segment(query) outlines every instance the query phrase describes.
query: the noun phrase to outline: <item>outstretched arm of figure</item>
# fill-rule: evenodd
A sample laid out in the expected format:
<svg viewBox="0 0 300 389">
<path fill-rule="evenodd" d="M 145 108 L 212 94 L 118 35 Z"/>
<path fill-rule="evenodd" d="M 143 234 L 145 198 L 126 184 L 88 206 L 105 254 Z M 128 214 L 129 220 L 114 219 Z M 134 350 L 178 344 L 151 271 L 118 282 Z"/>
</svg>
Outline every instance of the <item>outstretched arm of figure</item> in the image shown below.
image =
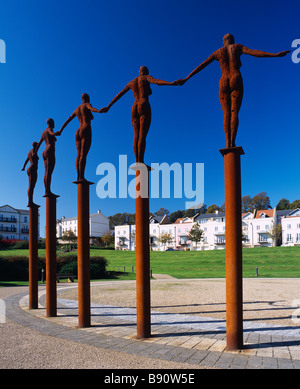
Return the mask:
<svg viewBox="0 0 300 389">
<path fill-rule="evenodd" d="M 100 109 L 97 109 L 93 107 L 90 103 L 88 103 L 86 104 L 89 110 L 96 113 L 100 113 Z"/>
<path fill-rule="evenodd" d="M 277 53 L 272 53 L 266 52 L 259 50 L 253 50 L 248 48 L 244 46 L 242 46 L 242 51 L 245 55 L 246 54 L 257 57 L 282 57 L 288 54 L 291 51 L 284 51 Z"/>
<path fill-rule="evenodd" d="M 211 63 L 216 59 L 215 54 L 214 52 L 212 55 L 203 62 L 197 67 L 184 79 L 180 79 L 175 81 L 176 85 L 182 85 L 192 77 L 198 73 Z"/>
<path fill-rule="evenodd" d="M 112 100 L 108 106 L 101 109 L 100 108 L 100 113 L 104 113 L 108 112 L 108 111 L 111 107 L 114 104 L 124 95 L 130 90 L 130 88 L 128 84 L 127 84 L 125 88 L 120 92 L 116 95 L 116 97 Z"/>
<path fill-rule="evenodd" d="M 38 144 L 36 149 L 36 153 L 37 153 L 40 147 L 44 140 L 43 135 L 42 136 Z"/>
<path fill-rule="evenodd" d="M 149 75 L 147 77 L 148 82 L 151 83 L 162 86 L 167 85 L 172 85 L 170 86 L 179 85 L 174 81 L 175 82 L 170 82 L 162 80 L 156 79 Z"/>
<path fill-rule="evenodd" d="M 60 131 L 54 133 L 56 134 L 53 135 L 60 136 L 65 127 L 76 117 L 75 111 L 65 122 L 61 128 Z"/>
<path fill-rule="evenodd" d="M 26 161 L 25 161 L 22 169 L 20 170 L 24 171 L 26 166 L 29 161 L 29 158 L 27 157 Z"/>
</svg>

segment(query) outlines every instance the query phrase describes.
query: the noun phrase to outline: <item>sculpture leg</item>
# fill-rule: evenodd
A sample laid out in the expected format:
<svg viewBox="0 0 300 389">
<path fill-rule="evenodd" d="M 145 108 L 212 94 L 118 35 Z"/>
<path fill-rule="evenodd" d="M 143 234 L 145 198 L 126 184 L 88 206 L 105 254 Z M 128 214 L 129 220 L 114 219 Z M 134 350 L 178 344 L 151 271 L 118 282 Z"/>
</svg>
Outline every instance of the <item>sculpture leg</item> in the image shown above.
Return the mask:
<svg viewBox="0 0 300 389">
<path fill-rule="evenodd" d="M 33 194 L 34 190 L 37 180 L 37 173 L 32 171 L 31 171 L 29 175 L 29 181 L 28 196 L 28 206 L 34 204 L 33 201 Z"/>
<path fill-rule="evenodd" d="M 231 137 L 230 133 L 231 125 L 230 126 L 231 120 L 231 101 L 230 92 L 228 86 L 228 82 L 227 80 L 225 81 L 221 79 L 220 82 L 219 97 L 224 116 L 223 123 L 224 130 L 226 139 L 226 148 L 232 147 L 231 146 Z"/>
<path fill-rule="evenodd" d="M 52 175 L 55 165 L 55 157 L 53 160 L 48 158 L 44 160 L 45 168 L 44 184 L 45 188 L 45 195 L 47 195 L 51 194 L 51 181 Z"/>
<path fill-rule="evenodd" d="M 77 152 L 76 162 L 75 162 L 77 174 L 77 180 L 79 180 L 79 167 L 81 151 L 81 140 L 79 132 L 81 130 L 77 130 L 76 134 L 75 135 L 76 146 Z"/>
<path fill-rule="evenodd" d="M 136 105 L 133 105 L 131 113 L 131 120 L 134 132 L 133 148 L 135 156 L 136 162 L 139 162 L 138 149 L 139 134 L 140 128 L 139 118 L 137 114 L 137 112 Z"/>
<path fill-rule="evenodd" d="M 240 78 L 238 78 L 234 86 L 238 89 L 234 89 L 231 94 L 231 120 L 230 124 L 231 142 L 231 147 L 235 147 L 235 141 L 239 124 L 239 120 L 238 117 L 242 102 L 243 94 L 243 85 Z"/>
<path fill-rule="evenodd" d="M 91 145 L 91 137 L 87 136 L 87 137 L 82 138 L 81 143 L 81 152 L 79 162 L 79 179 L 84 179 L 86 163 L 87 155 L 90 149 Z"/>
<path fill-rule="evenodd" d="M 149 107 L 145 113 L 140 116 L 140 130 L 139 135 L 138 148 L 139 162 L 145 163 L 144 162 L 144 157 L 146 146 L 146 138 L 150 127 L 151 121 L 151 114 L 150 105 Z"/>
</svg>

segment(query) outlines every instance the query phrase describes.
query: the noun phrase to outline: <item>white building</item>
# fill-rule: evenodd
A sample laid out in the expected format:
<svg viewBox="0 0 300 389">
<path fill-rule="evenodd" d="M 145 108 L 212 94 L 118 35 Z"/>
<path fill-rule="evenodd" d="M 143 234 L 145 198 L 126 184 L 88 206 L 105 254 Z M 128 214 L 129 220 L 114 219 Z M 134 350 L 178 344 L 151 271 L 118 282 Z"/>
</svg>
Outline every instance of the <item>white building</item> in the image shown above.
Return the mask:
<svg viewBox="0 0 300 389">
<path fill-rule="evenodd" d="M 29 210 L 17 209 L 9 205 L 5 205 L 0 207 L 0 235 L 3 239 L 14 240 L 12 239 L 23 240 L 29 240 Z"/>
<path fill-rule="evenodd" d="M 109 231 L 109 219 L 105 216 L 98 209 L 98 212 L 90 215 L 89 222 L 89 229 L 91 238 L 95 238 L 103 236 L 107 232 Z M 73 217 L 67 218 L 63 216 L 62 218 L 56 221 L 56 234 L 57 238 L 61 238 L 64 233 L 68 231 L 72 231 L 77 237 L 77 217 Z"/>
<path fill-rule="evenodd" d="M 282 246 L 293 246 L 300 245 L 300 209 L 298 208 L 299 209 L 291 210 L 291 211 L 281 218 L 282 230 Z"/>
<path fill-rule="evenodd" d="M 161 251 L 169 249 L 182 250 L 206 250 L 225 249 L 226 240 L 225 239 L 225 213 L 218 212 L 211 214 L 198 214 L 194 217 L 177 219 L 175 223 L 170 223 L 166 215 L 163 217 L 151 217 L 149 221 L 150 245 L 152 250 L 157 251 Z M 270 247 L 275 246 L 275 240 L 272 233 L 274 226 L 282 222 L 283 233 L 283 237 L 290 245 L 300 242 L 300 211 L 277 211 L 276 208 L 265 210 L 257 210 L 243 214 L 242 219 L 243 247 Z M 122 250 L 135 250 L 135 225 L 115 226 L 115 249 Z M 189 240 L 189 231 L 195 223 L 198 223 L 203 233 L 203 238 L 201 242 L 193 242 Z M 163 233 L 168 233 L 172 237 L 171 241 L 165 244 L 160 242 L 160 238 Z M 287 237 L 286 230 L 290 231 Z M 289 223 L 284 222 L 289 219 Z"/>
</svg>

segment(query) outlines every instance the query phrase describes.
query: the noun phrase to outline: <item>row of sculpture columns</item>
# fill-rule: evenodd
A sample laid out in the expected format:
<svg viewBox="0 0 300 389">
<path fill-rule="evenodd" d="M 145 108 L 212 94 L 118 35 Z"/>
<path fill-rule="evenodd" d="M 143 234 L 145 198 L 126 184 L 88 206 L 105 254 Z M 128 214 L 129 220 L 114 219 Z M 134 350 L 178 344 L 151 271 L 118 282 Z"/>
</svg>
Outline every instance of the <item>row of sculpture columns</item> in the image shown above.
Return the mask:
<svg viewBox="0 0 300 389">
<path fill-rule="evenodd" d="M 241 208 L 241 186 L 240 155 L 244 153 L 241 147 L 237 147 L 220 150 L 224 158 L 225 182 L 226 245 L 226 295 L 227 349 L 239 349 L 243 347 L 242 281 L 242 263 Z M 135 199 L 136 221 L 136 282 L 137 338 L 147 338 L 151 336 L 150 258 L 149 233 L 149 196 L 141 189 L 144 184 L 147 192 L 149 185 L 149 169 L 140 169 L 136 167 L 136 190 L 138 194 Z M 91 326 L 90 295 L 90 263 L 89 234 L 89 188 L 92 183 L 88 181 L 76 181 L 77 186 L 78 254 L 78 327 L 87 327 Z M 57 313 L 56 268 L 56 203 L 58 196 L 52 194 L 46 196 L 46 317 L 55 317 Z M 29 220 L 30 224 L 29 231 L 29 309 L 38 309 L 38 206 L 34 204 L 28 207 L 30 213 Z"/>
<path fill-rule="evenodd" d="M 275 54 L 262 51 L 249 49 L 243 45 L 235 43 L 234 38 L 230 33 L 223 37 L 224 46 L 217 50 L 189 74 L 186 78 L 170 82 L 153 78 L 145 65 L 140 68 L 138 77 L 129 82 L 122 91 L 118 93 L 108 106 L 98 110 L 91 105 L 89 97 L 85 92 L 82 96 L 82 103 L 65 122 L 59 131 L 54 133 L 54 119 L 47 119 L 48 127 L 44 132 L 39 143 L 34 142 L 33 147 L 27 158 L 32 162 L 28 172 L 30 184 L 28 191 L 30 214 L 30 252 L 29 270 L 30 308 L 37 308 L 37 222 L 38 206 L 33 203 L 33 190 L 37 177 L 37 151 L 43 141 L 47 144 L 43 155 L 45 166 L 46 228 L 46 270 L 47 316 L 56 316 L 56 197 L 50 190 L 51 177 L 55 162 L 55 146 L 56 136 L 60 136 L 65 128 L 76 116 L 81 124 L 75 135 L 77 151 L 76 165 L 77 173 L 77 204 L 78 226 L 78 314 L 80 327 L 90 326 L 90 303 L 89 244 L 89 187 L 91 183 L 85 180 L 84 175 L 87 155 L 91 145 L 91 123 L 94 113 L 106 113 L 124 95 L 131 89 L 134 96 L 134 102 L 131 111 L 131 119 L 134 132 L 133 148 L 137 164 L 144 164 L 146 140 L 151 121 L 151 110 L 148 97 L 152 94 L 150 84 L 176 86 L 182 86 L 192 77 L 215 61 L 219 62 L 222 74 L 219 85 L 219 97 L 224 116 L 223 124 L 226 140 L 226 148 L 219 150 L 224 158 L 225 193 L 226 247 L 226 333 L 228 349 L 239 349 L 243 347 L 242 287 L 242 239 L 241 216 L 241 181 L 240 156 L 244 153 L 242 147 L 236 147 L 235 142 L 239 123 L 238 116 L 243 96 L 243 82 L 240 70 L 242 53 L 256 57 L 283 57 L 290 51 L 285 51 Z M 151 336 L 150 270 L 149 223 L 149 195 L 141 196 L 146 191 L 140 186 L 148 185 L 149 168 L 145 178 L 141 180 L 142 168 L 136 167 L 136 236 L 136 283 L 137 305 L 137 338 L 146 338 Z"/>
</svg>

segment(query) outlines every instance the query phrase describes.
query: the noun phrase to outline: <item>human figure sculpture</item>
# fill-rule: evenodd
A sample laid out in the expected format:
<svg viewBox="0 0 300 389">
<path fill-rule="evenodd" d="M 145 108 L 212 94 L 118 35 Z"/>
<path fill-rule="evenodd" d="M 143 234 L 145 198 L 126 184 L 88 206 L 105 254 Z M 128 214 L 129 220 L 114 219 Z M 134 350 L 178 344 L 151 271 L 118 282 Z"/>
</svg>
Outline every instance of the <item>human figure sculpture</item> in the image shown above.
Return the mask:
<svg viewBox="0 0 300 389">
<path fill-rule="evenodd" d="M 66 126 L 77 116 L 80 123 L 80 127 L 76 132 L 75 137 L 77 152 L 76 164 L 77 176 L 77 181 L 85 181 L 85 176 L 84 178 L 87 157 L 91 144 L 92 137 L 91 122 L 94 118 L 92 112 L 100 113 L 100 110 L 93 107 L 90 102 L 90 98 L 88 94 L 84 93 L 82 95 L 82 104 L 76 108 L 76 109 L 72 114 L 66 121 L 56 135 L 60 135 Z"/>
<path fill-rule="evenodd" d="M 111 102 L 108 106 L 100 110 L 101 113 L 107 113 L 111 106 L 130 90 L 132 90 L 134 97 L 134 102 L 131 111 L 131 119 L 134 132 L 134 137 L 133 146 L 136 162 L 144 163 L 144 157 L 146 145 L 146 139 L 151 123 L 151 108 L 149 102 L 149 97 L 152 93 L 150 86 L 151 83 L 158 85 L 179 85 L 174 82 L 169 82 L 161 80 L 155 79 L 151 76 L 149 74 L 148 68 L 145 66 L 141 66 L 139 72 L 140 75 L 128 83 L 125 87 Z"/>
<path fill-rule="evenodd" d="M 236 44 L 233 35 L 227 33 L 223 38 L 224 46 L 217 50 L 189 74 L 185 79 L 175 81 L 180 85 L 182 85 L 193 76 L 199 72 L 215 60 L 219 62 L 221 68 L 222 74 L 219 84 L 219 97 L 224 116 L 224 122 L 223 122 L 226 139 L 226 148 L 235 147 L 235 141 L 239 123 L 238 116 L 242 101 L 243 95 L 243 80 L 240 72 L 241 62 L 240 58 L 242 54 L 246 54 L 257 57 L 283 57 L 290 51 L 283 51 L 275 54 L 262 51 L 249 49 L 241 44 Z"/>
<path fill-rule="evenodd" d="M 39 158 L 37 152 L 37 148 L 38 144 L 37 142 L 33 142 L 32 144 L 33 148 L 29 151 L 28 156 L 24 163 L 23 168 L 20 170 L 24 171 L 26 166 L 29 161 L 30 165 L 27 171 L 28 176 L 29 180 L 28 195 L 28 207 L 31 207 L 36 205 L 33 201 L 33 196 L 34 190 L 37 180 L 38 162 Z"/>
<path fill-rule="evenodd" d="M 47 122 L 48 127 L 44 131 L 38 144 L 37 149 L 38 150 L 43 142 L 45 142 L 46 147 L 42 155 L 44 160 L 45 171 L 44 180 L 45 192 L 45 196 L 49 196 L 53 194 L 51 191 L 51 183 L 52 175 L 55 165 L 55 153 L 56 133 L 53 132 L 54 127 L 55 127 L 53 119 L 49 118 Z"/>
</svg>

